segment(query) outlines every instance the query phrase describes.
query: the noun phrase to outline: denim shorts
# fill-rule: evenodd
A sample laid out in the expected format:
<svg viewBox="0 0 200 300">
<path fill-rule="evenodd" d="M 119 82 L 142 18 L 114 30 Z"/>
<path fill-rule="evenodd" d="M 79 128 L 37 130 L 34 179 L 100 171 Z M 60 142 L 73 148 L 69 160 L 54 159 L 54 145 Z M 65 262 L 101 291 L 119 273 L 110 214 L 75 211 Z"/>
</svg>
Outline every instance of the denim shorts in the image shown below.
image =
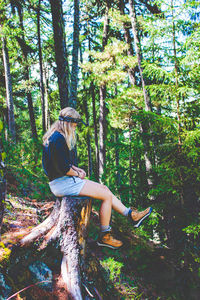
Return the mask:
<svg viewBox="0 0 200 300">
<path fill-rule="evenodd" d="M 58 197 L 67 196 L 75 196 L 79 195 L 80 192 L 86 181 L 78 177 L 72 176 L 62 176 L 64 177 L 57 178 L 50 182 L 49 183 L 50 188 L 52 193 L 56 196 Z"/>
</svg>

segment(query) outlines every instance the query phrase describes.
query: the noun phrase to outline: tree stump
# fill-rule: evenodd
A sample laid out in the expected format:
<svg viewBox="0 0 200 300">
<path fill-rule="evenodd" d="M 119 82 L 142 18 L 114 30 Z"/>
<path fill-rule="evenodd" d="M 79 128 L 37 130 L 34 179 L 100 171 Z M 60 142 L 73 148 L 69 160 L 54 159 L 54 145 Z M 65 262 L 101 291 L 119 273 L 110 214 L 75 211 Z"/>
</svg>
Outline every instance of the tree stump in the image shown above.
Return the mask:
<svg viewBox="0 0 200 300">
<path fill-rule="evenodd" d="M 62 198 L 57 198 L 53 209 L 50 215 L 42 223 L 37 226 L 26 236 L 21 241 L 21 245 L 24 246 L 29 244 L 37 240 L 42 237 L 43 241 L 40 247 L 44 248 L 51 242 L 58 241 L 62 253 L 61 274 L 68 296 L 72 299 L 82 299 L 81 290 L 81 283 L 80 268 L 84 270 L 84 261 L 86 250 L 86 246 L 87 226 L 89 222 L 91 207 L 91 200 L 87 197 L 72 197 L 67 196 Z"/>
</svg>

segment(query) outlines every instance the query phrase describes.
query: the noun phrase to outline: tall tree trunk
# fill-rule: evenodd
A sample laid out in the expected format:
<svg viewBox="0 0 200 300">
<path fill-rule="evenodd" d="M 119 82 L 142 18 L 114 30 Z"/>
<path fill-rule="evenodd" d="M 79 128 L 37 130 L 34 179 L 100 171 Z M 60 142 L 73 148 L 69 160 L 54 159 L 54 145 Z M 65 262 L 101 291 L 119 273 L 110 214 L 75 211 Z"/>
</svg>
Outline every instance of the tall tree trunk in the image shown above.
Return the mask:
<svg viewBox="0 0 200 300">
<path fill-rule="evenodd" d="M 48 104 L 48 100 L 49 86 L 49 81 L 48 68 L 47 66 L 45 67 L 44 65 L 44 76 L 45 86 L 44 84 L 45 92 L 45 116 L 46 120 L 45 121 L 46 127 L 47 129 L 50 128 L 50 120 Z"/>
<path fill-rule="evenodd" d="M 6 183 L 5 170 L 5 166 L 4 162 L 5 158 L 5 155 L 3 151 L 2 138 L 3 123 L 4 122 L 0 121 L 0 236 L 1 234 L 1 228 L 3 219 L 4 211 L 4 207 L 6 191 Z"/>
<path fill-rule="evenodd" d="M 77 98 L 78 77 L 78 60 L 79 40 L 79 0 L 74 0 L 74 13 L 73 40 L 72 60 L 72 68 L 71 77 L 70 96 L 69 105 L 72 107 L 76 108 Z"/>
<path fill-rule="evenodd" d="M 96 114 L 96 107 L 95 92 L 95 88 L 93 82 L 91 82 L 90 87 L 90 89 L 92 97 L 92 101 L 93 117 L 94 130 L 95 138 L 95 147 L 96 163 L 96 180 L 99 181 L 99 154 L 98 137 L 97 121 Z"/>
<path fill-rule="evenodd" d="M 18 6 L 18 11 L 20 22 L 20 27 L 22 31 L 22 43 L 20 43 L 20 45 L 22 52 L 24 63 L 24 76 L 27 83 L 29 83 L 29 73 L 28 56 L 28 52 L 26 48 L 26 43 L 24 34 L 23 15 L 23 11 L 22 7 Z M 37 133 L 35 119 L 33 105 L 32 97 L 31 93 L 28 87 L 28 91 L 26 92 L 28 104 L 29 113 L 30 121 L 32 136 L 36 141 L 37 139 Z M 23 46 L 24 44 L 25 46 L 25 47 Z"/>
<path fill-rule="evenodd" d="M 177 90 L 179 85 L 178 78 L 178 63 L 176 49 L 175 29 L 174 16 L 174 7 L 173 0 L 171 0 L 172 21 L 172 27 L 173 45 L 174 60 L 175 74 L 175 82 L 176 88 Z M 180 156 L 181 154 L 181 146 L 182 142 L 181 137 L 181 126 L 180 107 L 180 102 L 179 95 L 175 94 L 176 100 L 176 108 L 178 124 L 178 149 Z M 184 205 L 184 195 L 183 188 L 184 184 L 182 171 L 180 169 L 180 175 L 179 173 L 181 183 L 180 190 L 180 201 L 182 208 Z"/>
<path fill-rule="evenodd" d="M 106 87 L 107 86 L 103 85 L 100 88 L 100 107 L 99 126 L 99 173 L 100 179 L 102 175 L 104 171 L 104 170 L 106 155 L 106 149 L 105 145 L 106 135 L 106 108 L 105 104 L 106 92 Z M 108 37 L 109 23 L 109 18 L 108 14 L 109 10 L 109 3 L 110 2 L 106 1 L 106 9 L 104 21 L 103 37 L 102 46 L 102 52 L 107 44 Z"/>
<path fill-rule="evenodd" d="M 90 134 L 88 130 L 87 135 L 87 140 L 88 156 L 88 174 L 90 178 L 91 176 L 93 171 L 92 162 L 92 158 L 91 147 Z M 89 114 L 88 110 L 87 95 L 83 97 L 83 102 L 85 110 L 86 120 L 87 125 L 89 126 Z M 83 63 L 82 52 L 81 46 L 80 48 L 80 59 L 81 63 Z M 85 76 L 84 72 L 83 75 L 83 81 L 84 83 Z M 84 84 L 83 86 L 83 90 L 86 90 L 86 88 Z"/>
<path fill-rule="evenodd" d="M 133 48 L 131 42 L 131 37 L 129 29 L 127 26 L 127 24 L 123 23 L 124 35 L 125 40 L 129 47 L 127 52 L 128 56 L 134 56 L 134 53 Z M 130 81 L 133 86 L 136 84 L 135 76 L 135 72 L 134 68 L 129 68 L 128 71 Z M 120 0 L 119 3 L 119 8 L 122 15 L 125 15 L 125 5 L 124 0 Z"/>
<path fill-rule="evenodd" d="M 43 133 L 45 133 L 47 129 L 46 117 L 45 100 L 44 84 L 43 75 L 43 65 L 42 52 L 41 41 L 40 24 L 40 12 L 41 0 L 39 0 L 37 10 L 37 27 L 38 45 L 39 57 L 40 75 L 40 92 L 41 96 L 42 112 L 42 117 Z"/>
<path fill-rule="evenodd" d="M 14 104 L 13 100 L 12 81 L 10 71 L 10 67 L 8 51 L 6 43 L 6 40 L 3 36 L 2 38 L 2 45 L 3 57 L 5 76 L 6 94 L 7 109 L 8 117 L 8 126 L 11 137 L 13 141 L 16 141 L 15 118 L 14 115 Z"/>
<path fill-rule="evenodd" d="M 95 155 L 96 161 L 95 176 L 97 181 L 99 181 L 99 153 L 98 136 L 97 120 L 96 113 L 96 106 L 95 91 L 95 87 L 93 83 L 93 82 L 90 83 L 90 87 L 89 89 L 91 93 L 92 101 L 93 120 L 94 127 L 95 141 Z M 91 49 L 91 42 L 89 34 L 88 36 L 88 44 L 89 52 Z M 91 57 L 89 55 L 89 61 L 91 61 Z"/>
<path fill-rule="evenodd" d="M 129 120 L 129 199 L 131 204 L 131 199 L 133 199 L 133 193 L 132 186 L 133 188 L 132 172 L 132 154 L 131 139 L 131 120 Z"/>
<path fill-rule="evenodd" d="M 146 89 L 146 85 L 145 80 L 143 74 L 143 70 L 141 62 L 142 62 L 142 56 L 139 37 L 138 32 L 138 28 L 136 15 L 135 6 L 135 0 L 129 0 L 130 13 L 132 28 L 134 36 L 135 51 L 136 53 L 139 71 L 142 85 L 144 99 L 145 107 L 145 111 L 151 111 L 151 103 Z M 143 136 L 143 140 L 145 151 L 144 155 L 147 178 L 148 189 L 149 188 L 150 189 L 152 187 L 153 183 L 151 174 L 152 170 L 152 163 L 148 152 L 150 149 L 150 143 L 149 138 L 146 137 L 149 131 L 150 133 L 151 131 L 151 126 L 149 122 L 147 126 L 143 121 L 140 126 L 140 130 Z M 153 201 L 153 196 L 152 199 Z"/>
<path fill-rule="evenodd" d="M 119 140 L 118 129 L 116 129 L 115 132 L 115 161 L 117 170 L 116 174 L 117 180 L 116 179 L 118 191 L 118 193 L 120 189 L 121 179 L 119 169 L 119 153 L 118 144 Z"/>
<path fill-rule="evenodd" d="M 172 18 L 172 27 L 173 45 L 174 60 L 175 76 L 175 83 L 177 89 L 179 84 L 178 81 L 178 63 L 176 49 L 175 29 L 174 16 L 174 7 L 173 0 L 171 0 L 171 4 Z M 178 124 L 178 142 L 180 146 L 181 144 L 181 126 L 180 109 L 180 101 L 179 97 L 176 92 L 176 108 Z"/>
<path fill-rule="evenodd" d="M 143 69 L 141 64 L 142 60 L 139 37 L 138 32 L 137 20 L 136 16 L 135 7 L 135 0 L 129 0 L 130 11 L 130 15 L 133 33 L 134 35 L 134 40 L 135 48 L 138 64 L 140 75 L 142 86 L 145 104 L 145 110 L 147 111 L 151 111 L 151 105 L 150 101 L 145 85 L 145 80 L 143 76 Z"/>
<path fill-rule="evenodd" d="M 88 130 L 87 135 L 87 139 L 88 155 L 88 173 L 89 177 L 91 177 L 93 172 L 92 161 L 91 146 L 90 134 Z M 86 116 L 86 120 L 88 127 L 89 125 L 89 116 L 88 109 L 87 98 L 84 97 L 84 103 Z"/>
<path fill-rule="evenodd" d="M 33 104 L 31 92 L 28 91 L 27 93 L 28 107 L 29 111 L 30 121 L 32 136 L 36 141 L 37 139 L 37 133 L 35 120 Z M 29 76 L 29 68 L 27 64 L 25 67 L 25 79 L 28 83 L 30 79 Z M 27 58 L 25 59 L 26 63 L 27 63 Z"/>
<path fill-rule="evenodd" d="M 64 26 L 63 12 L 62 5 L 62 0 L 50 0 L 52 17 L 53 25 L 54 38 L 55 52 L 56 61 L 57 69 L 58 82 L 61 108 L 62 109 L 68 106 L 69 98 L 68 100 L 69 82 L 69 70 L 67 57 L 66 42 Z"/>
</svg>

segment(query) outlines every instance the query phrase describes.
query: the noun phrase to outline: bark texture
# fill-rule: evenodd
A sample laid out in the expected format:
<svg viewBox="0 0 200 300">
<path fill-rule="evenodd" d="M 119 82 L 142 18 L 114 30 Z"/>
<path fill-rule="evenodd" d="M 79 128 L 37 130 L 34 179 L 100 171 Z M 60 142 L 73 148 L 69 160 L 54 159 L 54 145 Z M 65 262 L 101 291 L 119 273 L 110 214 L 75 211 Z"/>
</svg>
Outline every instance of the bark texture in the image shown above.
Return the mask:
<svg viewBox="0 0 200 300">
<path fill-rule="evenodd" d="M 101 179 L 101 177 L 104 171 L 105 162 L 106 156 L 106 150 L 105 146 L 106 134 L 106 107 L 105 103 L 106 93 L 106 86 L 107 85 L 103 84 L 100 87 L 100 106 L 99 125 L 99 175 Z M 110 4 L 108 0 L 106 3 L 106 8 L 104 20 L 103 38 L 102 45 L 102 52 L 107 44 L 108 39 L 109 21 L 109 14 L 108 16 Z"/>
<path fill-rule="evenodd" d="M 3 57 L 5 76 L 6 94 L 7 109 L 8 115 L 8 125 L 9 131 L 11 135 L 12 140 L 15 141 L 16 139 L 15 121 L 14 114 L 14 104 L 13 97 L 12 84 L 12 80 L 10 71 L 10 67 L 8 51 L 6 43 L 6 40 L 3 36 L 2 39 L 2 45 Z"/>
<path fill-rule="evenodd" d="M 81 273 L 84 268 L 84 261 L 86 249 L 86 245 L 87 227 L 89 220 L 91 208 L 91 199 L 84 197 L 64 197 L 61 199 L 57 199 L 53 211 L 46 220 L 36 227 L 26 236 L 21 241 L 21 245 L 24 246 L 29 244 L 43 236 L 44 237 L 43 242 L 40 247 L 45 248 L 50 242 L 57 241 L 63 256 L 61 266 L 61 274 L 68 296 L 72 299 L 82 299 L 81 290 Z"/>
<path fill-rule="evenodd" d="M 40 24 L 40 12 L 41 0 L 39 0 L 37 10 L 37 27 L 38 45 L 39 58 L 40 74 L 40 92 L 41 96 L 42 112 L 42 117 L 43 133 L 45 133 L 47 129 L 46 117 L 45 100 L 44 82 L 43 77 L 43 65 L 42 50 L 41 41 Z"/>
<path fill-rule="evenodd" d="M 54 40 L 55 50 L 55 54 L 57 69 L 58 83 L 61 109 L 62 109 L 68 106 L 69 98 L 68 100 L 69 80 L 69 70 L 67 57 L 66 42 L 64 26 L 63 12 L 62 5 L 62 1 L 60 0 L 50 0 L 52 17 L 53 24 Z"/>
<path fill-rule="evenodd" d="M 71 77 L 70 96 L 69 105 L 72 107 L 76 108 L 77 98 L 78 78 L 78 60 L 79 40 L 79 0 L 74 0 L 74 17 L 73 36 L 73 41 L 72 60 L 72 68 Z"/>
<path fill-rule="evenodd" d="M 3 153 L 2 138 L 1 133 L 3 125 L 1 121 L 0 122 L 0 235 L 1 233 L 1 228 L 3 219 L 4 211 L 4 206 L 6 190 L 6 185 L 5 168 L 4 160 L 5 158 Z"/>
<path fill-rule="evenodd" d="M 29 71 L 30 73 L 28 59 L 28 55 L 32 50 L 26 43 L 24 33 L 23 14 L 23 8 L 20 6 L 17 7 L 20 21 L 20 27 L 22 31 L 22 38 L 16 37 L 17 40 L 21 48 L 23 57 L 24 65 L 24 77 L 27 83 L 29 83 L 30 80 Z M 30 87 L 29 86 L 26 90 L 27 99 L 28 103 L 28 106 L 30 121 L 32 136 L 36 141 L 37 139 L 37 133 L 35 120 L 33 104 L 32 97 L 30 89 Z"/>
<path fill-rule="evenodd" d="M 138 32 L 138 28 L 136 15 L 135 6 L 135 1 L 133 0 L 129 0 L 130 11 L 130 15 L 132 27 L 133 32 L 134 36 L 135 50 L 137 58 L 140 75 L 142 86 L 144 96 L 145 106 L 145 110 L 147 111 L 151 111 L 151 106 L 149 97 L 145 86 L 146 86 L 145 80 L 143 74 L 142 61 L 142 57 L 141 53 L 139 37 Z"/>
</svg>

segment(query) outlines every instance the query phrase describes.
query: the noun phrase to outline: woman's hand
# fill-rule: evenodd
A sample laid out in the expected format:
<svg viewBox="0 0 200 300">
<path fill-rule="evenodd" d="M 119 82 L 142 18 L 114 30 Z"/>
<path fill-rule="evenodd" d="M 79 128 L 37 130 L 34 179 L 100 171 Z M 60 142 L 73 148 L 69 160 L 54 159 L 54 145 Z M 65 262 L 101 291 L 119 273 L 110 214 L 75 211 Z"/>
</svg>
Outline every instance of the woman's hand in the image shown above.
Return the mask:
<svg viewBox="0 0 200 300">
<path fill-rule="evenodd" d="M 84 179 L 86 175 L 86 172 L 82 169 L 78 168 L 77 173 L 78 171 L 79 175 L 78 177 L 82 179 Z"/>
<path fill-rule="evenodd" d="M 82 169 L 75 166 L 72 166 L 72 169 L 76 172 L 78 177 L 82 179 L 84 179 L 86 175 L 86 172 Z"/>
</svg>

